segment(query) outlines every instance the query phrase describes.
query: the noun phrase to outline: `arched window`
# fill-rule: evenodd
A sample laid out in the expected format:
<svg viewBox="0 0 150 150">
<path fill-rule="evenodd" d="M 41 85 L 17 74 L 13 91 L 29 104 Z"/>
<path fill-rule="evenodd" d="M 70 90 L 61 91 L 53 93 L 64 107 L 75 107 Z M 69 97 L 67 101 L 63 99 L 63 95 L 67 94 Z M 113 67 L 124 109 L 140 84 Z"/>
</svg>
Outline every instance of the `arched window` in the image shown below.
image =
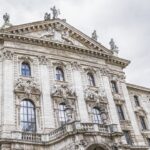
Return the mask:
<svg viewBox="0 0 150 150">
<path fill-rule="evenodd" d="M 35 107 L 33 103 L 29 100 L 24 100 L 21 102 L 20 117 L 21 127 L 23 131 L 28 131 L 35 132 L 36 130 L 36 122 Z"/>
<path fill-rule="evenodd" d="M 134 99 L 136 106 L 140 106 L 139 99 L 137 95 L 134 95 Z"/>
<path fill-rule="evenodd" d="M 93 115 L 93 122 L 95 123 L 102 124 L 101 114 L 100 113 L 100 109 L 98 107 L 94 107 L 92 111 Z"/>
<path fill-rule="evenodd" d="M 90 86 L 95 86 L 95 81 L 94 77 L 92 73 L 87 73 L 88 78 L 88 82 Z"/>
<path fill-rule="evenodd" d="M 59 67 L 57 67 L 56 70 L 56 80 L 63 81 L 64 81 L 64 74 L 63 70 Z"/>
<path fill-rule="evenodd" d="M 31 71 L 29 63 L 25 62 L 23 62 L 21 66 L 21 72 L 22 76 L 26 76 L 27 77 L 31 76 Z"/>
<path fill-rule="evenodd" d="M 61 103 L 60 105 L 59 103 L 59 120 L 61 125 L 66 124 L 67 120 L 66 109 L 66 104 L 65 103 Z"/>
</svg>

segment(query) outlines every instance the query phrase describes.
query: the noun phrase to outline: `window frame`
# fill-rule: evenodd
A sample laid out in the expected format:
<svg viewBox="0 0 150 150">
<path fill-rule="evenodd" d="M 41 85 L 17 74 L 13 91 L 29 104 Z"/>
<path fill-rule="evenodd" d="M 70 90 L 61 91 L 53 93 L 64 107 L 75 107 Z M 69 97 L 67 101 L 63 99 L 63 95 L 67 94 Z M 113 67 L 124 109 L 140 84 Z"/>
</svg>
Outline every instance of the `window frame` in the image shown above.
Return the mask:
<svg viewBox="0 0 150 150">
<path fill-rule="evenodd" d="M 66 124 L 68 120 L 66 112 L 66 104 L 63 102 L 59 104 L 58 107 L 58 116 L 59 122 L 61 126 Z"/>
<path fill-rule="evenodd" d="M 27 62 L 23 61 L 21 64 L 21 75 L 24 77 L 31 77 L 31 67 L 29 62 Z"/>
<path fill-rule="evenodd" d="M 22 131 L 27 132 L 35 132 L 37 131 L 36 116 L 36 108 L 34 104 L 31 100 L 27 99 L 25 99 L 21 101 L 20 108 L 20 124 Z M 24 129 L 25 123 L 28 129 L 25 129 L 25 127 Z M 29 126 L 32 125 L 33 127 L 29 129 Z M 33 120 L 31 121 L 28 119 L 32 119 L 33 116 Z"/>
<path fill-rule="evenodd" d="M 134 101 L 136 106 L 139 107 L 140 107 L 139 97 L 136 95 L 134 95 Z"/>
<path fill-rule="evenodd" d="M 112 80 L 111 83 L 112 92 L 116 94 L 118 94 L 119 93 L 118 86 L 116 81 Z"/>
<path fill-rule="evenodd" d="M 133 145 L 133 143 L 130 131 L 128 130 L 123 130 L 124 136 L 126 140 L 127 144 L 132 145 Z"/>
<path fill-rule="evenodd" d="M 145 119 L 145 117 L 143 116 L 139 116 L 139 119 L 142 130 L 147 130 L 148 129 L 147 126 Z"/>
<path fill-rule="evenodd" d="M 119 115 L 119 120 L 125 120 L 125 115 L 123 110 L 122 105 L 116 105 L 117 109 L 118 117 Z"/>
<path fill-rule="evenodd" d="M 93 74 L 94 73 L 88 72 L 87 75 L 88 85 L 94 87 L 96 86 L 95 79 L 95 78 Z"/>
<path fill-rule="evenodd" d="M 55 71 L 56 71 L 55 73 L 55 77 L 57 81 L 65 81 L 65 77 L 64 70 L 60 67 L 56 67 Z"/>
<path fill-rule="evenodd" d="M 93 107 L 92 110 L 92 119 L 93 123 L 99 124 L 103 124 L 102 117 L 101 116 L 101 112 L 99 107 Z"/>
</svg>

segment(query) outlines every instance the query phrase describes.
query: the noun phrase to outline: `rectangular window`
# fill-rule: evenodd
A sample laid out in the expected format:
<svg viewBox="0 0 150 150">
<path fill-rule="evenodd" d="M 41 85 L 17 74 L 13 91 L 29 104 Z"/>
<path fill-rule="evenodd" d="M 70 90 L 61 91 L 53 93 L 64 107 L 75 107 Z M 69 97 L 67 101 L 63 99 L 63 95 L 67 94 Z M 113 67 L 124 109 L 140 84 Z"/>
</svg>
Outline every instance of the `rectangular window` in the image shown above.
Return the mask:
<svg viewBox="0 0 150 150">
<path fill-rule="evenodd" d="M 142 129 L 143 130 L 147 130 L 147 127 L 145 121 L 145 117 L 141 116 L 139 116 L 140 121 Z"/>
<path fill-rule="evenodd" d="M 118 90 L 117 85 L 115 81 L 111 81 L 112 90 L 114 93 L 118 93 Z"/>
<path fill-rule="evenodd" d="M 120 120 L 125 120 L 125 119 L 122 107 L 121 105 L 116 105 L 118 114 Z"/>
<path fill-rule="evenodd" d="M 130 136 L 130 131 L 123 131 L 127 144 L 132 145 L 133 142 L 132 141 L 131 134 Z"/>
</svg>

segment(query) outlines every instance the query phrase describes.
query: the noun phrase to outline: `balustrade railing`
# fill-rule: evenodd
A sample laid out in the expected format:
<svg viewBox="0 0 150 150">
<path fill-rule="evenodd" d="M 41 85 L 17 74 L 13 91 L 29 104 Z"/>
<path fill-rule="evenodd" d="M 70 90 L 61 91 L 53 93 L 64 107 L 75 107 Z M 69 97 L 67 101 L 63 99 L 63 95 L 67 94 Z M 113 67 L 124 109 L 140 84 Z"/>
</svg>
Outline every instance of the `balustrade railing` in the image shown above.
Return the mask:
<svg viewBox="0 0 150 150">
<path fill-rule="evenodd" d="M 65 125 L 64 125 L 61 127 L 52 131 L 47 134 L 39 134 L 35 133 L 23 132 L 15 131 L 17 132 L 12 132 L 12 139 L 23 140 L 23 141 L 38 142 L 48 142 L 59 139 L 60 138 L 67 135 L 72 133 L 75 132 L 92 132 L 90 133 L 99 132 L 103 132 L 107 133 L 109 132 L 108 127 L 107 125 L 99 124 L 88 123 L 72 122 L 73 123 L 69 123 Z"/>
</svg>

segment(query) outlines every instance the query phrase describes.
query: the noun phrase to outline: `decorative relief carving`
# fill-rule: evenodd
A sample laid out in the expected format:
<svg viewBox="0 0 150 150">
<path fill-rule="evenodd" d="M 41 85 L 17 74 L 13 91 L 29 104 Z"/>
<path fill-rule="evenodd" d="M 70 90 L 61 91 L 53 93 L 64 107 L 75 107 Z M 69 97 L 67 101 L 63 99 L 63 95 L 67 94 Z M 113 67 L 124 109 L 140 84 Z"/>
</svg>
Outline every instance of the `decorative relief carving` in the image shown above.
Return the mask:
<svg viewBox="0 0 150 150">
<path fill-rule="evenodd" d="M 61 61 L 54 61 L 56 62 L 52 62 L 54 66 L 61 67 L 66 67 L 66 63 L 65 63 Z"/>
<path fill-rule="evenodd" d="M 96 69 L 92 68 L 94 67 L 87 66 L 89 67 L 84 67 L 84 69 L 87 73 L 88 72 L 96 73 Z"/>
<path fill-rule="evenodd" d="M 8 50 L 4 50 L 3 53 L 3 59 L 5 59 L 12 60 L 13 58 L 13 52 Z"/>
<path fill-rule="evenodd" d="M 38 56 L 40 66 L 41 65 L 47 65 L 48 63 L 48 58 L 45 57 L 47 56 Z"/>
<path fill-rule="evenodd" d="M 21 56 L 17 58 L 20 60 L 22 60 L 26 62 L 33 62 L 33 59 L 31 57 L 27 56 Z"/>
<path fill-rule="evenodd" d="M 101 95 L 100 94 L 100 93 L 96 87 L 96 89 L 94 88 L 87 88 L 85 91 L 85 99 L 88 101 L 95 101 L 97 103 L 101 103 L 99 102 L 105 101 L 106 98 Z"/>
<path fill-rule="evenodd" d="M 30 96 L 28 95 L 35 94 L 40 94 L 39 86 L 37 82 L 33 79 L 26 79 L 20 78 L 16 81 L 15 86 L 15 92 L 24 92 L 26 95 Z"/>
<path fill-rule="evenodd" d="M 110 70 L 107 68 L 100 68 L 101 75 L 105 76 L 109 76 Z"/>
<path fill-rule="evenodd" d="M 72 69 L 75 70 L 80 70 L 81 69 L 81 65 L 77 62 L 71 62 Z"/>
<path fill-rule="evenodd" d="M 48 33 L 42 36 L 41 37 L 41 38 L 45 38 L 50 40 L 54 39 L 55 34 L 55 30 L 51 27 L 48 27 L 46 30 L 47 32 Z"/>
<path fill-rule="evenodd" d="M 75 98 L 76 96 L 74 89 L 70 86 L 69 86 L 66 84 L 56 84 L 58 85 L 54 85 L 54 87 L 53 87 L 51 95 L 54 97 L 61 97 L 65 100 L 69 98 Z"/>
<path fill-rule="evenodd" d="M 65 42 L 68 44 L 74 45 L 73 44 L 73 43 L 70 38 L 69 33 L 70 32 L 65 31 L 61 33 L 61 37 L 64 41 Z"/>
</svg>

